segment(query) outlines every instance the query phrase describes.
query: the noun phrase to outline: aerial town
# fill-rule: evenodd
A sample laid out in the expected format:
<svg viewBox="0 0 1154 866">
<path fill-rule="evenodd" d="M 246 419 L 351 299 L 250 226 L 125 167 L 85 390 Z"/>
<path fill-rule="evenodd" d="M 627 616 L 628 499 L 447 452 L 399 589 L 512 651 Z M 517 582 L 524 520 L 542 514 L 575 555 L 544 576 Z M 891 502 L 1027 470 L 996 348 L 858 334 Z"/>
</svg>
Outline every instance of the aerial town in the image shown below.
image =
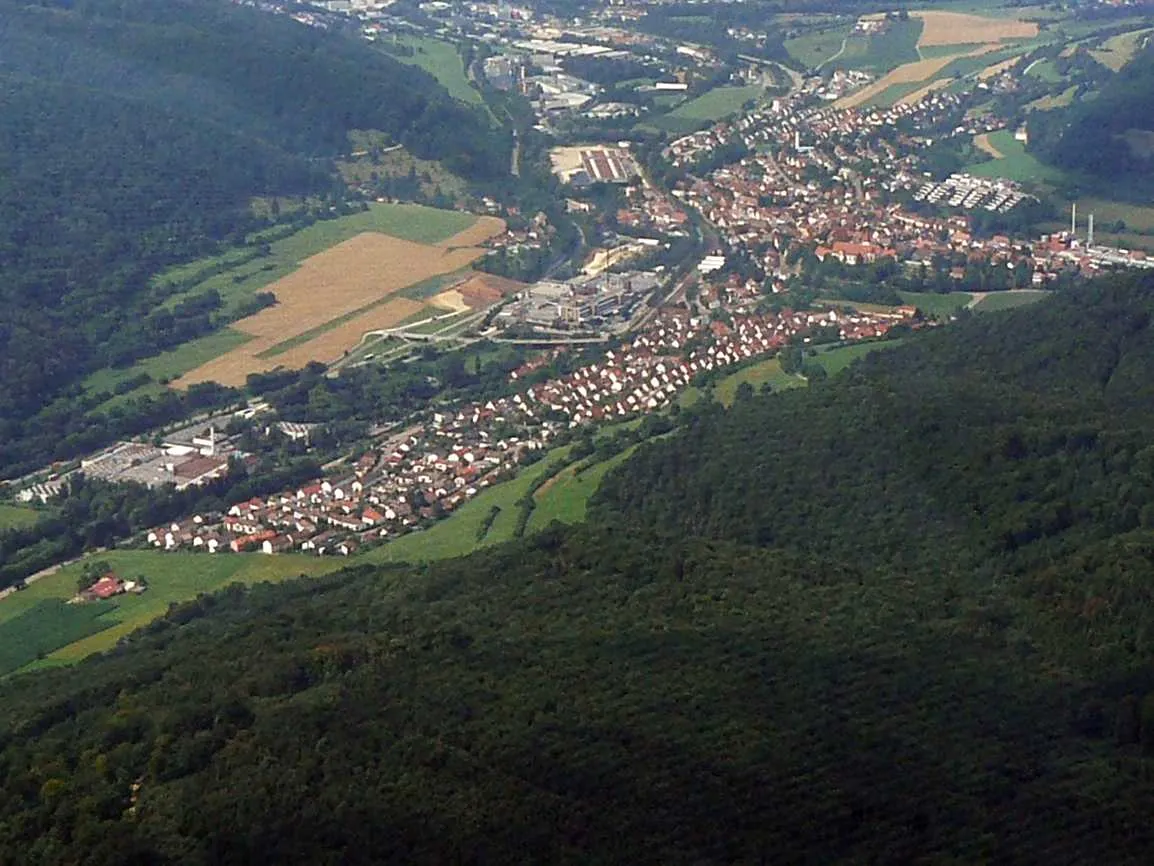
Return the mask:
<svg viewBox="0 0 1154 866">
<path fill-rule="evenodd" d="M 976 264 L 1010 275 L 1004 288 L 1044 290 L 1062 277 L 1116 267 L 1154 267 L 1144 252 L 1095 245 L 1093 220 L 1036 236 L 976 230 L 982 214 L 1003 217 L 1031 204 L 1031 193 L 1013 180 L 932 171 L 924 156 L 934 142 L 971 139 L 1000 129 L 1001 120 L 967 112 L 967 94 L 943 89 L 885 106 L 838 107 L 841 100 L 871 85 L 874 75 L 851 68 L 791 77 L 787 88 L 752 60 L 737 78 L 766 85 L 766 96 L 736 114 L 666 140 L 655 162 L 630 141 L 557 144 L 548 155 L 568 213 L 597 221 L 573 276 L 544 275 L 506 293 L 463 339 L 529 344 L 546 353 L 603 344 L 599 358 L 565 376 L 491 400 L 418 413 L 401 425 L 385 426 L 356 464 L 269 496 L 154 527 L 141 540 L 161 550 L 297 552 L 346 555 L 426 526 L 507 477 L 566 430 L 668 409 L 698 376 L 809 342 L 818 329 L 844 342 L 880 339 L 897 323 L 922 327 L 935 324 L 911 304 L 883 311 L 796 302 L 795 291 L 820 266 L 835 262 L 864 280 L 869 266 L 892 262 L 903 274 L 936 274 L 966 290 Z M 610 6 L 585 25 L 559 30 L 530 9 L 504 4 L 421 3 L 434 29 L 392 16 L 387 4 L 329 0 L 305 7 L 265 4 L 310 26 L 326 28 L 353 16 L 369 41 L 384 42 L 406 33 L 471 36 L 488 47 L 475 69 L 494 87 L 530 98 L 540 131 L 555 133 L 575 118 L 609 121 L 686 93 L 686 70 L 707 74 L 719 61 L 708 48 L 635 32 L 626 27 L 629 9 Z M 84 458 L 74 470 L 92 478 L 184 490 L 220 479 L 235 461 L 256 465 L 227 428 L 227 413 L 141 441 L 125 441 Z M 606 88 L 569 72 L 573 60 L 641 62 L 656 71 L 656 80 L 636 84 L 646 98 L 623 105 L 600 98 Z M 529 215 L 484 196 L 479 204 L 487 213 L 526 217 L 486 242 L 491 253 L 547 249 L 557 232 L 544 213 Z M 16 494 L 23 502 L 46 502 L 67 488 L 65 475 L 37 479 Z M 308 444 L 311 425 L 271 420 L 279 435 Z M 886 21 L 862 18 L 853 33 L 864 37 L 886 31 Z M 1014 86 L 1005 72 L 976 84 L 992 93 Z M 697 243 L 689 260 L 668 259 L 678 241 Z M 588 193 L 612 187 L 610 211 Z M 238 412 L 248 419 L 269 409 L 258 402 Z"/>
</svg>

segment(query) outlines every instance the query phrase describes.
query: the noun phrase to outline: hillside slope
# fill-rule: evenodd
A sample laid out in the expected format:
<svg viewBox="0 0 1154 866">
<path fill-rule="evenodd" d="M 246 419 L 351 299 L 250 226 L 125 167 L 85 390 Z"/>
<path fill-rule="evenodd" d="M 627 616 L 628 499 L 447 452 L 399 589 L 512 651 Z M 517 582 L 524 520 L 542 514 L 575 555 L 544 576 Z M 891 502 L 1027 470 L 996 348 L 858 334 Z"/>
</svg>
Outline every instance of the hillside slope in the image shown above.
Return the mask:
<svg viewBox="0 0 1154 866">
<path fill-rule="evenodd" d="M 162 297 L 149 286 L 149 277 L 168 264 L 205 255 L 257 226 L 247 208 L 253 195 L 339 196 L 331 159 L 344 149 L 351 129 L 378 129 L 423 158 L 437 159 L 471 179 L 499 176 L 507 166 L 502 140 L 479 111 L 457 104 L 427 73 L 399 63 L 364 43 L 220 0 L 97 0 L 86 3 L 0 1 L 0 262 L 5 270 L 0 295 L 6 313 L 0 325 L 0 475 L 45 460 L 44 445 L 55 442 L 66 453 L 70 435 L 84 431 L 84 411 L 69 385 L 96 368 L 125 364 L 205 332 L 214 300 L 208 297 L 186 311 L 156 311 Z M 54 395 L 66 398 L 45 410 Z"/>
<path fill-rule="evenodd" d="M 593 522 L 429 567 L 363 568 L 313 582 L 232 591 L 180 607 L 105 658 L 0 684 L 0 836 L 0 863 L 488 862 L 1145 863 L 1154 834 L 1147 819 L 1154 802 L 1154 674 L 1150 666 L 1154 542 L 1151 450 L 1154 280 L 1122 278 L 1026 309 L 917 337 L 809 390 L 739 400 L 732 409 L 686 410 L 682 432 L 643 448 L 606 482 Z"/>
<path fill-rule="evenodd" d="M 1086 174 L 1123 197 L 1148 199 L 1154 191 L 1151 174 L 1154 163 L 1154 45 L 1140 52 L 1114 76 L 1107 81 L 1093 99 L 1084 99 L 1054 111 L 1032 113 L 1029 119 L 1030 150 L 1044 160 L 1060 168 Z"/>
</svg>

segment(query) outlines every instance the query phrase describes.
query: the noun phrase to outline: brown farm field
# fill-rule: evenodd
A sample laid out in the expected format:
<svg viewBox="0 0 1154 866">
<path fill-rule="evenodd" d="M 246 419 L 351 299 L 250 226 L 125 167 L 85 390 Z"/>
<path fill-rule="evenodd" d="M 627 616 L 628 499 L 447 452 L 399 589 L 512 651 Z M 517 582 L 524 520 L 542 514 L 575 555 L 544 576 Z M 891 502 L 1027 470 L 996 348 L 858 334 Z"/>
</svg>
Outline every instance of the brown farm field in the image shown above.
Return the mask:
<svg viewBox="0 0 1154 866">
<path fill-rule="evenodd" d="M 918 42 L 918 47 L 983 43 L 995 43 L 1008 39 L 1032 38 L 1038 34 L 1038 23 L 1006 18 L 989 18 L 970 14 L 942 11 L 918 11 L 910 14 L 923 20 L 923 29 Z"/>
<path fill-rule="evenodd" d="M 423 244 L 373 232 L 365 232 L 303 261 L 297 270 L 267 287 L 277 298 L 277 304 L 232 325 L 235 329 L 254 338 L 188 373 L 173 384 L 182 388 L 198 382 L 215 381 L 225 385 L 242 386 L 248 375 L 281 367 L 300 368 L 312 361 L 328 363 L 339 359 L 345 351 L 355 346 L 366 331 L 390 327 L 414 315 L 429 302 L 392 296 L 410 286 L 436 276 L 461 270 L 485 252 L 479 244 L 505 229 L 503 221 L 493 217 L 481 217 L 472 226 L 438 244 Z"/>
<path fill-rule="evenodd" d="M 923 20 L 923 28 L 917 43 L 918 49 L 945 46 L 957 46 L 957 50 L 902 65 L 868 86 L 837 101 L 833 106 L 840 109 L 854 108 L 868 103 L 893 86 L 924 83 L 923 87 L 901 98 L 902 103 L 908 104 L 918 101 L 929 92 L 949 85 L 953 79 L 936 79 L 938 73 L 958 58 L 979 56 L 1002 49 L 1001 40 L 1030 38 L 1038 34 L 1037 23 L 1011 19 L 987 18 L 970 14 L 936 11 L 918 11 L 910 14 Z M 981 75 L 992 75 L 1016 62 L 1016 57 L 987 68 Z"/>
</svg>

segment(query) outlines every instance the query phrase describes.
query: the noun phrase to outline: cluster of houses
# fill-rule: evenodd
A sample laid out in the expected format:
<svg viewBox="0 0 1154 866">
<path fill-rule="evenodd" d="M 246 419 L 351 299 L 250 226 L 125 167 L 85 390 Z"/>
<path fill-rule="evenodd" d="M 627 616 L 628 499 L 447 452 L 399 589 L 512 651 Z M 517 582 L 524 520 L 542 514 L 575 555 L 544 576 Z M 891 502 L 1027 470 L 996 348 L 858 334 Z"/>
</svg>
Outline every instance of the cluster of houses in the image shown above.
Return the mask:
<svg viewBox="0 0 1154 866">
<path fill-rule="evenodd" d="M 323 479 L 261 499 L 255 498 L 232 506 L 225 514 L 201 514 L 147 532 L 147 543 L 162 550 L 202 550 L 208 553 L 241 552 L 280 553 L 294 551 L 349 556 L 361 546 L 398 536 L 455 510 L 468 499 L 515 469 L 526 451 L 542 447 L 544 442 L 491 436 L 482 424 L 496 413 L 484 409 L 489 417 L 482 420 L 482 412 L 459 413 L 450 419 L 438 413 L 430 423 L 369 451 L 357 461 L 351 473 L 340 478 Z"/>
<path fill-rule="evenodd" d="M 688 215 L 672 198 L 662 191 L 644 182 L 639 182 L 626 189 L 626 206 L 617 210 L 616 219 L 618 224 L 623 227 L 636 230 L 645 230 L 650 229 L 668 235 L 684 235 L 688 233 Z"/>
<path fill-rule="evenodd" d="M 1026 197 L 1015 185 L 958 174 L 942 184 L 928 184 L 919 159 L 920 148 L 932 140 L 931 130 L 948 128 L 953 135 L 973 135 L 995 121 L 973 121 L 970 125 L 950 126 L 960 98 L 950 93 L 932 94 L 917 104 L 843 111 L 816 105 L 803 93 L 778 100 L 736 122 L 724 123 L 676 141 L 667 148 L 667 156 L 677 162 L 692 162 L 705 152 L 739 139 L 746 145 L 747 155 L 702 177 L 687 176 L 673 193 L 721 231 L 730 248 L 747 250 L 765 271 L 781 279 L 791 275 L 807 250 L 821 262 L 831 257 L 851 266 L 890 258 L 908 267 L 939 268 L 955 280 L 965 279 L 970 264 L 1001 265 L 1014 270 L 1020 285 L 1044 286 L 1064 273 L 1089 272 L 1106 265 L 1144 266 L 1143 258 L 1129 253 L 1103 257 L 1079 245 L 1072 234 L 1045 235 L 1037 239 L 1012 239 L 1004 235 L 980 238 L 966 212 L 932 217 L 910 205 L 922 201 L 1005 212 Z"/>
<path fill-rule="evenodd" d="M 818 312 L 736 313 L 725 322 L 680 308 L 665 308 L 656 315 L 646 329 L 605 354 L 601 361 L 504 397 L 435 412 L 428 419 L 376 445 L 356 461 L 349 472 L 263 498 L 233 505 L 226 514 L 201 514 L 148 531 L 146 543 L 158 549 L 277 554 L 292 551 L 328 555 L 349 555 L 364 545 L 381 543 L 444 517 L 489 486 L 514 473 L 529 453 L 545 449 L 561 431 L 592 422 L 623 418 L 663 408 L 699 374 L 729 366 L 781 348 L 795 335 L 835 326 L 844 340 L 881 337 L 898 319 L 916 312 L 911 308 L 900 314 Z M 514 382 L 531 372 L 528 366 L 510 375 Z"/>
</svg>

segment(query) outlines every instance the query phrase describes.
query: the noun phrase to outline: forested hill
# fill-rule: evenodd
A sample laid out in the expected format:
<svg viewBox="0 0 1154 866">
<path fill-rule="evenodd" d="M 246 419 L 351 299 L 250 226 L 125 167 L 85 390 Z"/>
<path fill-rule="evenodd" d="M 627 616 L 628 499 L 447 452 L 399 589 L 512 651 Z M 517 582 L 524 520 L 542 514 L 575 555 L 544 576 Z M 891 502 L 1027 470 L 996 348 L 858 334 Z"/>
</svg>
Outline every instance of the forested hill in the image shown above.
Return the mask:
<svg viewBox="0 0 1154 866">
<path fill-rule="evenodd" d="M 1058 110 L 1030 114 L 1029 122 L 1030 150 L 1046 161 L 1061 168 L 1087 174 L 1114 189 L 1148 197 L 1154 193 L 1154 146 L 1150 143 L 1154 132 L 1154 46 L 1148 46 L 1114 76 L 1109 79 L 1093 99 L 1082 99 Z"/>
<path fill-rule="evenodd" d="M 1154 621 L 1153 280 L 1122 277 L 1031 307 L 916 336 L 827 382 L 776 396 L 742 395 L 730 411 L 708 403 L 683 413 L 681 431 L 643 448 L 607 481 L 591 522 L 433 566 L 358 569 L 323 580 L 229 592 L 177 608 L 113 653 L 71 670 L 43 672 L 0 684 L 0 863 L 311 863 L 1147 863 L 1154 838 Z"/>
<path fill-rule="evenodd" d="M 626 518 L 674 538 L 687 533 L 768 546 L 787 546 L 879 567 L 984 568 L 993 573 L 1057 561 L 1088 543 L 1154 527 L 1154 448 L 1148 434 L 1154 415 L 1154 279 L 1128 276 L 1079 288 L 1020 314 L 985 318 L 927 335 L 892 353 L 875 353 L 834 382 L 779 399 L 742 401 L 726 414 L 709 407 L 694 413 L 681 437 L 645 448 L 601 487 L 600 508 L 614 520 Z"/>
<path fill-rule="evenodd" d="M 66 401 L 36 420 L 46 401 L 92 369 L 133 360 L 197 335 L 207 320 L 202 302 L 184 322 L 170 310 L 157 317 L 159 298 L 148 287 L 149 276 L 168 264 L 213 252 L 217 244 L 253 228 L 247 205 L 253 195 L 329 194 L 335 189 L 329 158 L 346 148 L 349 129 L 380 129 L 421 157 L 438 159 L 470 178 L 494 177 L 507 169 L 503 140 L 479 110 L 454 102 L 433 78 L 356 40 L 219 0 L 87 0 L 80 2 L 0 0 L 0 305 L 0 473 L 21 458 L 6 451 L 31 435 L 58 441 L 84 426 L 80 412 L 75 423 L 60 421 L 74 411 Z"/>
</svg>

